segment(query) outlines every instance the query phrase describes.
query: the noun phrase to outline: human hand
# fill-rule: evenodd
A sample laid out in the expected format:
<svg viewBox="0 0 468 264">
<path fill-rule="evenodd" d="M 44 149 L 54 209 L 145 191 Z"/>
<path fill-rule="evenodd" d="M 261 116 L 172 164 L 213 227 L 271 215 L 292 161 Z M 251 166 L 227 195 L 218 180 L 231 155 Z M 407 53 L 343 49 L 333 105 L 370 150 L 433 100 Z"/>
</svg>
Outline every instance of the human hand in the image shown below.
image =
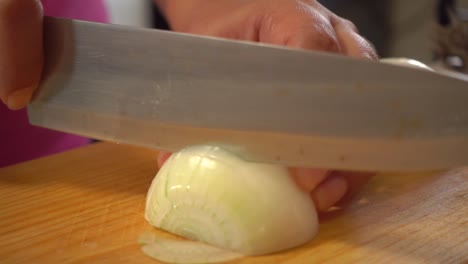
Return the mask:
<svg viewBox="0 0 468 264">
<path fill-rule="evenodd" d="M 360 58 L 378 59 L 378 57 L 372 45 L 358 33 L 357 29 L 353 23 L 336 15 L 314 0 L 256 0 L 252 1 L 224 0 L 215 1 L 205 0 L 156 0 L 165 14 L 173 30 L 181 32 L 266 43 L 297 48 L 332 52 Z"/>
<path fill-rule="evenodd" d="M 43 33 L 42 26 L 43 16 L 41 3 L 37 0 L 2 0 L 0 4 L 0 99 L 11 109 L 16 110 L 25 107 L 29 102 L 40 80 L 43 61 Z"/>
<path fill-rule="evenodd" d="M 224 0 L 213 1 L 209 0 L 159 0 L 158 3 L 165 14 L 171 26 L 175 31 L 226 38 L 259 42 L 296 48 L 331 52 L 363 59 L 377 59 L 378 57 L 372 45 L 360 35 L 353 23 L 334 14 L 314 0 L 256 0 L 252 1 Z M 304 191 L 309 192 L 317 207 L 321 211 L 325 211 L 345 197 L 349 196 L 357 190 L 371 177 L 371 173 L 346 172 L 324 169 L 290 168 L 292 176 Z M 161 153 L 157 160 L 160 166 L 169 157 L 170 153 Z"/>
</svg>

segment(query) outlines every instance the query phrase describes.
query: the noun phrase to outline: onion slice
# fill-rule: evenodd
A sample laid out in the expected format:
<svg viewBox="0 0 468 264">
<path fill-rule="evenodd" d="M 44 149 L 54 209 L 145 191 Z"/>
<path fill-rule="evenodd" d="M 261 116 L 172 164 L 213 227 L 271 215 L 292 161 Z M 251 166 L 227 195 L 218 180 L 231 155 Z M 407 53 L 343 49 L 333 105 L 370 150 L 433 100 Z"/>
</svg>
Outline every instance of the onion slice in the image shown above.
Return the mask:
<svg viewBox="0 0 468 264">
<path fill-rule="evenodd" d="M 184 240 L 178 240 L 167 238 L 159 237 L 153 234 L 146 233 L 141 236 L 139 241 L 142 246 L 142 251 L 148 256 L 163 262 L 170 263 L 186 264 L 207 263 L 218 263 L 230 261 L 236 259 L 242 258 L 244 256 L 237 253 L 214 247 L 199 242 Z"/>
</svg>

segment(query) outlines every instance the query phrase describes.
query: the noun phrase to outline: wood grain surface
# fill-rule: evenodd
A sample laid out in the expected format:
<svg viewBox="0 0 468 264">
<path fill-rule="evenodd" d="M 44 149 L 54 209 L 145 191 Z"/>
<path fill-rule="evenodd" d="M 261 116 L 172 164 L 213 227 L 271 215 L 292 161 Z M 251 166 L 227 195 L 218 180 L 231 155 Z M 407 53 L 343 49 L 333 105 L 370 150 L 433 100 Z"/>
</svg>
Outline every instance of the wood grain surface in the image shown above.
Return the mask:
<svg viewBox="0 0 468 264">
<path fill-rule="evenodd" d="M 0 263 L 159 263 L 143 255 L 137 242 L 140 234 L 152 229 L 144 220 L 144 207 L 146 192 L 156 172 L 156 151 L 106 143 L 99 143 L 83 148 L 6 168 L 0 170 Z M 241 259 L 230 263 L 282 263 L 286 264 L 313 263 L 468 263 L 468 169 L 461 169 L 448 172 L 430 173 L 382 174 L 373 179 L 345 208 L 332 212 L 321 220 L 321 229 L 315 240 L 302 247 L 273 255 Z"/>
</svg>

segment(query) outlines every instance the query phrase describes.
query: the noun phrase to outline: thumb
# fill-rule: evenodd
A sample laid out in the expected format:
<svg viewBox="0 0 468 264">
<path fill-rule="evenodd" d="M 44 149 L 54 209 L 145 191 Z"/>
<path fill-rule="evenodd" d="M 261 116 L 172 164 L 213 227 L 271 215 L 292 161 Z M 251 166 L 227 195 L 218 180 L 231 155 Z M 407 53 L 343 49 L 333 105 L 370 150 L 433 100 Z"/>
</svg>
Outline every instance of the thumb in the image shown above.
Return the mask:
<svg viewBox="0 0 468 264">
<path fill-rule="evenodd" d="M 35 89 L 37 88 L 41 73 L 43 60 L 42 27 L 42 6 L 38 0 L 4 0 L 0 2 L 0 51 L 0 87 L 0 99 L 10 108 L 14 110 L 25 107 L 29 102 Z"/>
</svg>

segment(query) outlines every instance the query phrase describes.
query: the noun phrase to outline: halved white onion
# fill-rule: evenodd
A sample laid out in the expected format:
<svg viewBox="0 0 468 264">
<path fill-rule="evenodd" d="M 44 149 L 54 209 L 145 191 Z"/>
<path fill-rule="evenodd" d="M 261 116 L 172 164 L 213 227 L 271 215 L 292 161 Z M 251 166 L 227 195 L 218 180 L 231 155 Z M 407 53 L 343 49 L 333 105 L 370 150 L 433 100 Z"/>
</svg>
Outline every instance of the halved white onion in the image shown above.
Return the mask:
<svg viewBox="0 0 468 264">
<path fill-rule="evenodd" d="M 290 176 L 287 168 L 281 166 L 248 162 L 233 154 L 215 146 L 194 146 L 182 150 L 172 155 L 162 167 L 153 181 L 147 196 L 146 211 L 146 218 L 153 226 L 192 240 L 202 242 L 220 248 L 247 255 L 261 255 L 289 249 L 303 244 L 311 240 L 318 232 L 318 221 L 315 207 L 308 194 L 300 190 Z"/>
</svg>

